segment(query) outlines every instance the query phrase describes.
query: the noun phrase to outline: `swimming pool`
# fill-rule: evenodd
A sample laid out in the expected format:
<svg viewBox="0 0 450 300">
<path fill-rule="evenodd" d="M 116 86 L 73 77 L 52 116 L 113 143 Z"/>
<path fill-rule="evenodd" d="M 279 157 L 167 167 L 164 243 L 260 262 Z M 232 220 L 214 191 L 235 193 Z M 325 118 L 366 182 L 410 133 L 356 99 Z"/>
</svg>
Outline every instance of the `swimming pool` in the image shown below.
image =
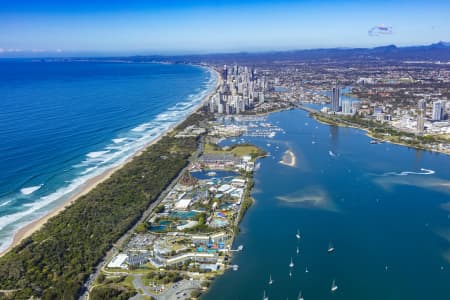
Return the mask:
<svg viewBox="0 0 450 300">
<path fill-rule="evenodd" d="M 229 225 L 229 223 L 228 219 L 222 218 L 213 218 L 210 224 L 211 227 L 215 227 L 217 228 L 221 227 L 225 227 Z"/>
<path fill-rule="evenodd" d="M 177 218 L 183 220 L 194 219 L 199 213 L 195 211 L 173 211 L 175 212 L 171 212 L 169 216 L 172 218 Z"/>
</svg>

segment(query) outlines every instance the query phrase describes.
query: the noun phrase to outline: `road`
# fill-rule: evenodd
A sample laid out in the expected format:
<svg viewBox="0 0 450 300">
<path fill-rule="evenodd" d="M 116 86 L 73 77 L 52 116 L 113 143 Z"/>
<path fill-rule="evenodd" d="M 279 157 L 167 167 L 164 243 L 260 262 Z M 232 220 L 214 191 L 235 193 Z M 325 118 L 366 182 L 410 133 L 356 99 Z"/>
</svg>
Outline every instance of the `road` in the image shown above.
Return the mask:
<svg viewBox="0 0 450 300">
<path fill-rule="evenodd" d="M 141 290 L 143 293 L 143 295 L 155 298 L 157 298 L 157 295 L 156 295 L 150 291 L 150 290 L 147 286 L 146 287 L 142 281 L 142 275 L 135 275 L 132 282 L 136 290 Z M 141 298 L 142 294 L 137 294 L 137 295 L 129 299 L 132 300 L 137 300 Z"/>
<path fill-rule="evenodd" d="M 201 282 L 198 280 L 183 280 L 178 282 L 174 284 L 169 288 L 160 294 L 155 294 L 150 291 L 149 288 L 144 285 L 141 279 L 142 275 L 136 275 L 133 281 L 134 287 L 143 291 L 143 294 L 139 294 L 129 299 L 132 300 L 139 300 L 144 298 L 144 296 L 151 297 L 157 300 L 173 300 L 175 299 L 180 300 L 189 299 L 192 291 L 196 290 L 201 288 Z"/>
<path fill-rule="evenodd" d="M 199 289 L 201 285 L 200 281 L 196 280 L 183 280 L 174 284 L 169 288 L 155 298 L 158 300 L 189 299 L 192 291 Z"/>
<path fill-rule="evenodd" d="M 317 110 L 303 105 L 299 103 L 296 103 L 292 102 L 293 105 L 298 108 L 306 111 L 312 113 L 319 113 L 321 112 Z"/>
<path fill-rule="evenodd" d="M 89 292 L 96 280 L 101 271 L 105 267 L 105 263 L 109 261 L 117 252 L 117 251 L 131 235 L 134 231 L 137 225 L 145 221 L 150 215 L 153 211 L 167 195 L 171 191 L 178 181 L 191 162 L 196 161 L 202 153 L 204 148 L 204 136 L 201 136 L 196 150 L 191 156 L 188 160 L 188 163 L 185 168 L 182 169 L 178 175 L 158 197 L 147 209 L 143 214 L 139 221 L 118 240 L 114 245 L 112 249 L 108 251 L 106 255 L 96 267 L 95 272 L 91 274 L 88 278 L 88 280 L 84 283 L 83 288 L 84 292 L 82 294 L 79 298 L 79 300 L 89 300 Z"/>
</svg>

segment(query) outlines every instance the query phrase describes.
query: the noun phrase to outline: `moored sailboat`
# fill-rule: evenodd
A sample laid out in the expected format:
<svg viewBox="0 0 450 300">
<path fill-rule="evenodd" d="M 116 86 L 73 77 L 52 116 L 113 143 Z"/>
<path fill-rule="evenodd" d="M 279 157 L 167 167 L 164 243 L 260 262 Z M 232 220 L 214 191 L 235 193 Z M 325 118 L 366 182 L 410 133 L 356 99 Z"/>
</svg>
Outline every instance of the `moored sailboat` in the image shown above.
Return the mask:
<svg viewBox="0 0 450 300">
<path fill-rule="evenodd" d="M 334 252 L 335 249 L 331 241 L 330 242 L 328 248 L 328 253 Z"/>
<path fill-rule="evenodd" d="M 294 266 L 294 264 L 291 256 L 291 260 L 289 266 L 291 268 L 295 267 Z"/>
</svg>

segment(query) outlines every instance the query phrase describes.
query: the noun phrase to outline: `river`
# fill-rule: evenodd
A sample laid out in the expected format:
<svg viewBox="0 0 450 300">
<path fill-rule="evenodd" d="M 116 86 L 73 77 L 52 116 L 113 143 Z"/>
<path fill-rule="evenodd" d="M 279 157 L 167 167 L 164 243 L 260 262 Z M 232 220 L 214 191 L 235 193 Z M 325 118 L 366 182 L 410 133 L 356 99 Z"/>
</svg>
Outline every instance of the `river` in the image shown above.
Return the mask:
<svg viewBox="0 0 450 300">
<path fill-rule="evenodd" d="M 395 299 L 450 299 L 450 156 L 418 150 L 387 143 L 373 145 L 362 130 L 330 126 L 319 123 L 300 110 L 290 110 L 271 114 L 263 121 L 279 128 L 274 137 L 243 137 L 235 141 L 253 143 L 265 149 L 271 155 L 260 160 L 260 167 L 255 173 L 255 184 L 252 194 L 256 201 L 240 224 L 241 232 L 236 238 L 235 245 L 244 245 L 244 251 L 234 255 L 232 263 L 240 265 L 238 271 L 226 271 L 224 275 L 217 278 L 202 299 L 262 299 L 264 291 L 270 299 L 297 299 L 300 289 L 304 299 L 344 299 L 348 300 Z M 296 155 L 296 167 L 291 167 L 278 163 L 287 149 Z M 339 288 L 334 292 L 330 292 L 333 279 Z M 298 228 L 301 236 L 299 241 L 295 236 Z M 274 281 L 272 285 L 268 284 L 270 274 Z M 295 266 L 289 267 L 291 256 Z M 334 250 L 329 253 L 330 241 Z M 222 144 L 230 144 L 229 139 Z"/>
</svg>

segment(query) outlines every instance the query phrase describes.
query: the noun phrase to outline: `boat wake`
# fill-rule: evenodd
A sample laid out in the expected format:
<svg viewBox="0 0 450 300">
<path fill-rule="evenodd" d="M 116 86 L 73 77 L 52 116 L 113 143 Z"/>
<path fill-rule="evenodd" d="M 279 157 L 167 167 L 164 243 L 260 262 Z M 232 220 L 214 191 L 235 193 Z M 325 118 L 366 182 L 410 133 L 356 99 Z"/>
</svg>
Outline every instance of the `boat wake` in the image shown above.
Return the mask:
<svg viewBox="0 0 450 300">
<path fill-rule="evenodd" d="M 330 157 L 337 157 L 337 154 L 330 150 L 329 151 L 328 153 Z"/>
<path fill-rule="evenodd" d="M 433 170 L 422 168 L 420 170 L 421 172 L 408 171 L 396 172 L 387 172 L 379 176 L 399 176 L 418 175 L 430 175 L 435 174 L 435 171 Z"/>
</svg>

